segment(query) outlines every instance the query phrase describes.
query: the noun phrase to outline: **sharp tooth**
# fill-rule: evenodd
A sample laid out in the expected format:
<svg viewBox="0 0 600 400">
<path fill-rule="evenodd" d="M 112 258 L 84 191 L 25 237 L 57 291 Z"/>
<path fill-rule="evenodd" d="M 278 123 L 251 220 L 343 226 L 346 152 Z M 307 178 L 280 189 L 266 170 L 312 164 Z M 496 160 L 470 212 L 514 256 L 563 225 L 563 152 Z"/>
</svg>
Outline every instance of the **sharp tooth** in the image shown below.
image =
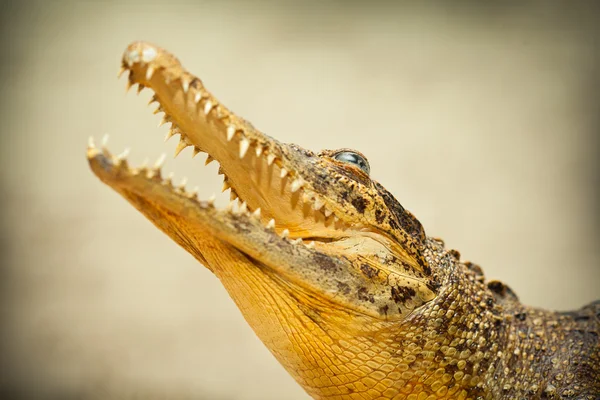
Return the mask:
<svg viewBox="0 0 600 400">
<path fill-rule="evenodd" d="M 283 179 L 288 173 L 288 171 L 284 168 L 282 168 L 280 172 L 280 178 Z"/>
<path fill-rule="evenodd" d="M 296 238 L 298 239 L 292 240 L 292 243 L 297 245 L 302 243 L 303 242 L 301 238 Z"/>
<path fill-rule="evenodd" d="M 185 139 L 181 139 L 176 148 L 175 153 L 175 157 L 177 157 L 186 147 L 190 146 Z"/>
<path fill-rule="evenodd" d="M 236 131 L 236 127 L 233 125 L 229 125 L 227 129 L 227 141 L 231 141 L 234 136 Z"/>
<path fill-rule="evenodd" d="M 230 200 L 232 201 L 238 198 L 237 193 L 235 191 L 231 190 L 230 193 Z"/>
<path fill-rule="evenodd" d="M 309 203 L 311 199 L 309 194 L 305 192 L 302 196 L 303 200 L 305 203 Z"/>
<path fill-rule="evenodd" d="M 206 159 L 205 164 L 206 165 L 210 164 L 210 163 L 215 160 L 214 159 L 210 154 L 208 154 Z"/>
<path fill-rule="evenodd" d="M 228 212 L 232 212 L 233 210 L 234 205 L 234 201 L 230 201 L 226 207 L 226 209 Z"/>
<path fill-rule="evenodd" d="M 179 185 L 180 188 L 185 188 L 186 184 L 187 184 L 188 178 L 186 177 L 184 177 L 181 181 Z"/>
<path fill-rule="evenodd" d="M 163 165 L 165 161 L 166 157 L 166 155 L 164 152 L 157 160 L 154 165 L 155 170 L 156 169 L 160 169 Z"/>
<path fill-rule="evenodd" d="M 174 129 L 168 129 L 170 130 L 166 133 L 164 141 L 166 142 L 177 133 Z"/>
<path fill-rule="evenodd" d="M 272 165 L 275 159 L 276 158 L 274 154 L 269 154 L 267 157 L 267 162 L 269 166 Z"/>
<path fill-rule="evenodd" d="M 152 66 L 148 66 L 147 70 L 146 71 L 146 76 L 145 74 L 146 80 L 148 80 L 149 81 L 152 77 L 154 73 L 154 68 Z"/>
<path fill-rule="evenodd" d="M 318 198 L 316 198 L 313 204 L 313 209 L 315 210 L 319 210 L 323 207 L 324 203 Z"/>
<path fill-rule="evenodd" d="M 121 67 L 118 73 L 117 77 L 118 79 L 122 76 L 124 72 L 128 70 L 127 68 L 123 67 Z"/>
<path fill-rule="evenodd" d="M 129 79 L 126 85 L 126 93 L 128 93 L 133 86 L 137 84 L 136 83 L 131 81 L 131 75 L 130 77 L 130 81 Z"/>
<path fill-rule="evenodd" d="M 204 114 L 207 115 L 209 114 L 213 106 L 211 101 L 209 100 L 205 103 L 204 110 Z"/>
<path fill-rule="evenodd" d="M 242 202 L 241 206 L 240 207 L 240 212 L 242 212 L 247 213 L 248 209 L 247 211 L 247 204 L 246 202 Z"/>
<path fill-rule="evenodd" d="M 155 94 L 153 95 L 152 96 L 148 102 L 148 105 L 152 105 L 151 104 L 158 101 L 158 99 L 156 95 Z"/>
<path fill-rule="evenodd" d="M 223 192 L 230 188 L 231 187 L 227 181 L 224 181 L 223 184 L 222 188 L 222 192 Z"/>
<path fill-rule="evenodd" d="M 109 136 L 110 135 L 106 134 L 102 137 L 101 144 L 102 148 L 105 148 L 108 142 Z"/>
<path fill-rule="evenodd" d="M 145 86 L 140 83 L 141 84 L 138 84 L 137 90 L 137 94 L 139 95 L 145 87 Z"/>
<path fill-rule="evenodd" d="M 284 229 L 281 234 L 281 237 L 285 238 L 289 237 L 290 232 L 289 231 L 288 229 Z"/>
<path fill-rule="evenodd" d="M 117 157 L 117 159 L 121 161 L 127 158 L 130 152 L 130 148 L 125 148 L 122 153 L 120 153 Z"/>
<path fill-rule="evenodd" d="M 332 211 L 328 209 L 324 209 L 324 211 L 323 211 L 326 217 L 327 217 L 331 216 L 332 212 Z"/>
<path fill-rule="evenodd" d="M 155 114 L 155 115 L 161 112 L 163 112 L 163 109 L 161 105 L 159 104 L 155 110 L 153 110 L 153 114 Z"/>
<path fill-rule="evenodd" d="M 196 185 L 191 192 L 190 194 L 194 197 L 196 197 L 198 193 L 199 189 L 198 185 L 197 187 Z"/>
<path fill-rule="evenodd" d="M 185 94 L 186 93 L 187 93 L 189 89 L 189 82 L 186 78 L 182 78 L 182 88 Z"/>
<path fill-rule="evenodd" d="M 159 127 L 167 123 L 168 121 L 169 123 L 169 116 L 168 118 L 165 114 L 159 123 L 158 126 Z"/>
<path fill-rule="evenodd" d="M 256 208 L 254 212 L 252 214 L 254 217 L 259 218 L 260 218 L 261 214 L 261 208 Z"/>
<path fill-rule="evenodd" d="M 222 167 L 222 165 L 219 165 L 218 171 L 218 175 L 224 175 L 224 171 Z"/>
<path fill-rule="evenodd" d="M 203 151 L 201 150 L 197 147 L 194 147 L 193 152 L 192 158 L 193 158 L 199 154 L 199 153 Z"/>
<path fill-rule="evenodd" d="M 302 179 L 300 177 L 292 182 L 290 190 L 293 193 L 297 192 L 303 185 L 304 183 Z"/>
<path fill-rule="evenodd" d="M 198 91 L 195 95 L 194 100 L 196 104 L 199 103 L 202 97 L 202 94 L 199 92 Z"/>
<path fill-rule="evenodd" d="M 95 148 L 94 138 L 91 135 L 88 139 L 88 148 Z"/>
<path fill-rule="evenodd" d="M 212 194 L 208 200 L 208 204 L 212 206 L 212 204 L 213 206 L 216 199 L 216 195 L 214 194 Z"/>
<path fill-rule="evenodd" d="M 306 245 L 306 247 L 311 249 L 314 248 L 315 248 L 315 243 L 316 242 L 312 241 Z"/>
<path fill-rule="evenodd" d="M 336 215 L 333 216 L 334 222 L 337 222 L 335 223 L 339 222 L 339 217 Z"/>
<path fill-rule="evenodd" d="M 275 221 L 276 220 L 272 219 L 267 223 L 266 227 L 269 229 L 271 229 L 275 227 Z"/>
<path fill-rule="evenodd" d="M 262 154 L 263 150 L 263 147 L 259 145 L 257 145 L 256 148 L 256 156 L 258 157 Z"/>
<path fill-rule="evenodd" d="M 250 142 L 246 139 L 245 138 L 241 140 L 239 144 L 239 154 L 241 160 L 245 155 L 247 152 L 250 145 Z"/>
</svg>

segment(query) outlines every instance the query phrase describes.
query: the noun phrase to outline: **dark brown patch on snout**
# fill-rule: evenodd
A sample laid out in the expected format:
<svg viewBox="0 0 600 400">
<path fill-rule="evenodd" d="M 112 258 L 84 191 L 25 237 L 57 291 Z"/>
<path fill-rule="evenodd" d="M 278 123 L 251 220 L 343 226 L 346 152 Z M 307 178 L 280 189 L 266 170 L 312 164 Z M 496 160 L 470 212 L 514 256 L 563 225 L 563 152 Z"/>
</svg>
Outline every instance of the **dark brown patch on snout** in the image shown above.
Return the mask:
<svg viewBox="0 0 600 400">
<path fill-rule="evenodd" d="M 413 298 L 416 294 L 415 290 L 409 287 L 400 286 L 396 286 L 391 288 L 391 298 L 395 303 L 400 304 L 406 303 L 408 301 Z"/>
<path fill-rule="evenodd" d="M 333 259 L 326 255 L 322 253 L 314 253 L 313 258 L 314 261 L 322 270 L 333 273 L 340 271 L 338 266 Z"/>
<path fill-rule="evenodd" d="M 379 270 L 367 264 L 361 264 L 360 268 L 362 273 L 365 275 L 370 279 L 371 279 L 379 274 Z"/>
<path fill-rule="evenodd" d="M 374 303 L 374 296 L 370 293 L 368 291 L 365 287 L 360 287 L 362 288 L 359 288 L 357 293 L 358 299 L 365 301 L 370 301 L 368 302 Z"/>
<path fill-rule="evenodd" d="M 362 197 L 357 197 L 353 199 L 352 199 L 351 203 L 359 213 L 364 214 L 364 212 L 366 208 L 367 203 L 365 199 Z"/>
</svg>

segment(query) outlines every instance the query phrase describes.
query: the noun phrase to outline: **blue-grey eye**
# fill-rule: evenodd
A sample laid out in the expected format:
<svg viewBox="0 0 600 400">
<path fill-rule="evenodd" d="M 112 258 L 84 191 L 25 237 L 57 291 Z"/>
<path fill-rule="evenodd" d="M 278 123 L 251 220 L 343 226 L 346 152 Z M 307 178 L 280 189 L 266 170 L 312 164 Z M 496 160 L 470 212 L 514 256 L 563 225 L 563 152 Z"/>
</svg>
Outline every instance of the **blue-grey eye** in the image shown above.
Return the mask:
<svg viewBox="0 0 600 400">
<path fill-rule="evenodd" d="M 370 168 L 368 163 L 366 159 L 361 155 L 357 153 L 350 151 L 344 151 L 338 153 L 334 155 L 334 159 L 343 162 L 355 165 L 368 175 L 370 174 Z"/>
</svg>

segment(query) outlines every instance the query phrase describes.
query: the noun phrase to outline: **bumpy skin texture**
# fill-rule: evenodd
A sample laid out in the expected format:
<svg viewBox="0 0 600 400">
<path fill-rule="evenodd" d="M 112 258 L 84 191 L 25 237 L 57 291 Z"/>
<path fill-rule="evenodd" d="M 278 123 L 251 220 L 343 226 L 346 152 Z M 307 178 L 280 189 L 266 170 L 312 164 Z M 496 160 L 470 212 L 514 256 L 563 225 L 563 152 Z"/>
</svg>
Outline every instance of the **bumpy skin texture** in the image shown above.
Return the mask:
<svg viewBox="0 0 600 400">
<path fill-rule="evenodd" d="M 225 184 L 233 198 L 239 197 L 243 205 L 220 210 L 162 177 L 160 165 L 130 169 L 124 156 L 112 156 L 107 149 L 89 145 L 88 158 L 92 171 L 218 277 L 260 339 L 304 389 L 315 399 L 396 399 L 419 400 L 464 399 L 598 399 L 600 392 L 600 301 L 576 311 L 559 313 L 524 306 L 507 286 L 498 281 L 486 282 L 480 266 L 460 260 L 459 252 L 446 249 L 441 240 L 427 237 L 420 223 L 394 197 L 356 165 L 336 158 L 341 150 L 316 153 L 283 143 L 263 134 L 220 104 L 171 54 L 151 44 L 139 42 L 129 46 L 123 57 L 123 71 L 129 71 L 129 83 L 151 88 L 167 122 L 173 124 L 169 136 L 181 135 L 177 153 L 190 146 L 220 163 Z"/>
</svg>

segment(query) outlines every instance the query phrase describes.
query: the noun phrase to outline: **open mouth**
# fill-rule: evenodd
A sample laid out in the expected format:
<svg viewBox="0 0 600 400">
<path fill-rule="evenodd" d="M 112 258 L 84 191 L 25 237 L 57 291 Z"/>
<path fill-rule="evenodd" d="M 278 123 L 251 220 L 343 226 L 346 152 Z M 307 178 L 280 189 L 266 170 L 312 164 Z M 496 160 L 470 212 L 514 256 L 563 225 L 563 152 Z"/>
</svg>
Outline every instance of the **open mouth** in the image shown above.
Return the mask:
<svg viewBox="0 0 600 400">
<path fill-rule="evenodd" d="M 210 262 L 206 254 L 225 245 L 229 252 L 240 252 L 249 264 L 273 272 L 276 276 L 345 306 L 375 316 L 389 318 L 391 306 L 396 307 L 398 317 L 410 307 L 393 305 L 383 283 L 419 288 L 422 300 L 432 297 L 425 284 L 429 274 L 419 249 L 424 234 L 418 221 L 400 206 L 387 191 L 368 177 L 368 163 L 360 153 L 346 149 L 314 153 L 291 144 L 284 144 L 258 131 L 248 122 L 232 113 L 206 90 L 202 82 L 185 70 L 173 55 L 149 43 L 137 42 L 129 46 L 123 56 L 121 73 L 128 72 L 128 87 L 138 84 L 138 92 L 147 87 L 155 92 L 150 103 L 158 103 L 157 113 L 164 112 L 162 123 L 172 124 L 166 138 L 179 136 L 176 156 L 187 147 L 193 147 L 193 154 L 207 152 L 206 164 L 216 161 L 223 178 L 223 190 L 230 190 L 231 203 L 223 209 L 214 208 L 214 198 L 200 200 L 195 192 L 185 190 L 185 183 L 174 185 L 170 177 L 164 177 L 161 169 L 164 157 L 151 166 L 130 167 L 126 153 L 111 155 L 104 141 L 99 148 L 90 139 L 87 155 L 92 171 L 105 183 L 118 192 L 160 229 L 212 270 L 219 261 Z M 365 275 L 375 289 L 365 297 Z"/>
<path fill-rule="evenodd" d="M 158 102 L 156 113 L 164 112 L 162 123 L 172 124 L 166 138 L 180 136 L 175 156 L 188 147 L 193 147 L 194 156 L 202 152 L 208 153 L 206 164 L 215 161 L 219 163 L 219 173 L 223 175 L 223 191 L 230 190 L 231 203 L 228 209 L 237 208 L 236 212 L 245 213 L 262 222 L 263 226 L 296 243 L 312 247 L 317 240 L 327 241 L 344 236 L 344 230 L 348 227 L 317 193 L 310 190 L 299 169 L 314 168 L 319 158 L 303 149 L 300 155 L 294 147 L 284 146 L 274 139 L 256 130 L 251 124 L 232 113 L 207 91 L 200 80 L 183 69 L 178 60 L 169 53 L 150 44 L 137 42 L 129 46 L 123 56 L 121 73 L 129 72 L 128 86 L 138 85 L 138 91 L 147 87 L 155 92 L 150 104 Z M 185 191 L 185 185 L 175 186 L 168 177 L 164 178 L 161 169 L 164 158 L 159 160 L 152 166 L 130 168 L 127 162 L 127 152 L 114 156 L 104 146 L 98 148 L 90 141 L 88 156 L 92 164 L 112 166 L 114 176 L 130 176 L 156 186 L 162 186 L 186 201 L 194 200 L 199 205 L 212 206 L 213 198 L 205 201 L 195 200 L 195 193 Z M 235 200 L 239 200 L 240 207 L 236 207 Z"/>
</svg>

